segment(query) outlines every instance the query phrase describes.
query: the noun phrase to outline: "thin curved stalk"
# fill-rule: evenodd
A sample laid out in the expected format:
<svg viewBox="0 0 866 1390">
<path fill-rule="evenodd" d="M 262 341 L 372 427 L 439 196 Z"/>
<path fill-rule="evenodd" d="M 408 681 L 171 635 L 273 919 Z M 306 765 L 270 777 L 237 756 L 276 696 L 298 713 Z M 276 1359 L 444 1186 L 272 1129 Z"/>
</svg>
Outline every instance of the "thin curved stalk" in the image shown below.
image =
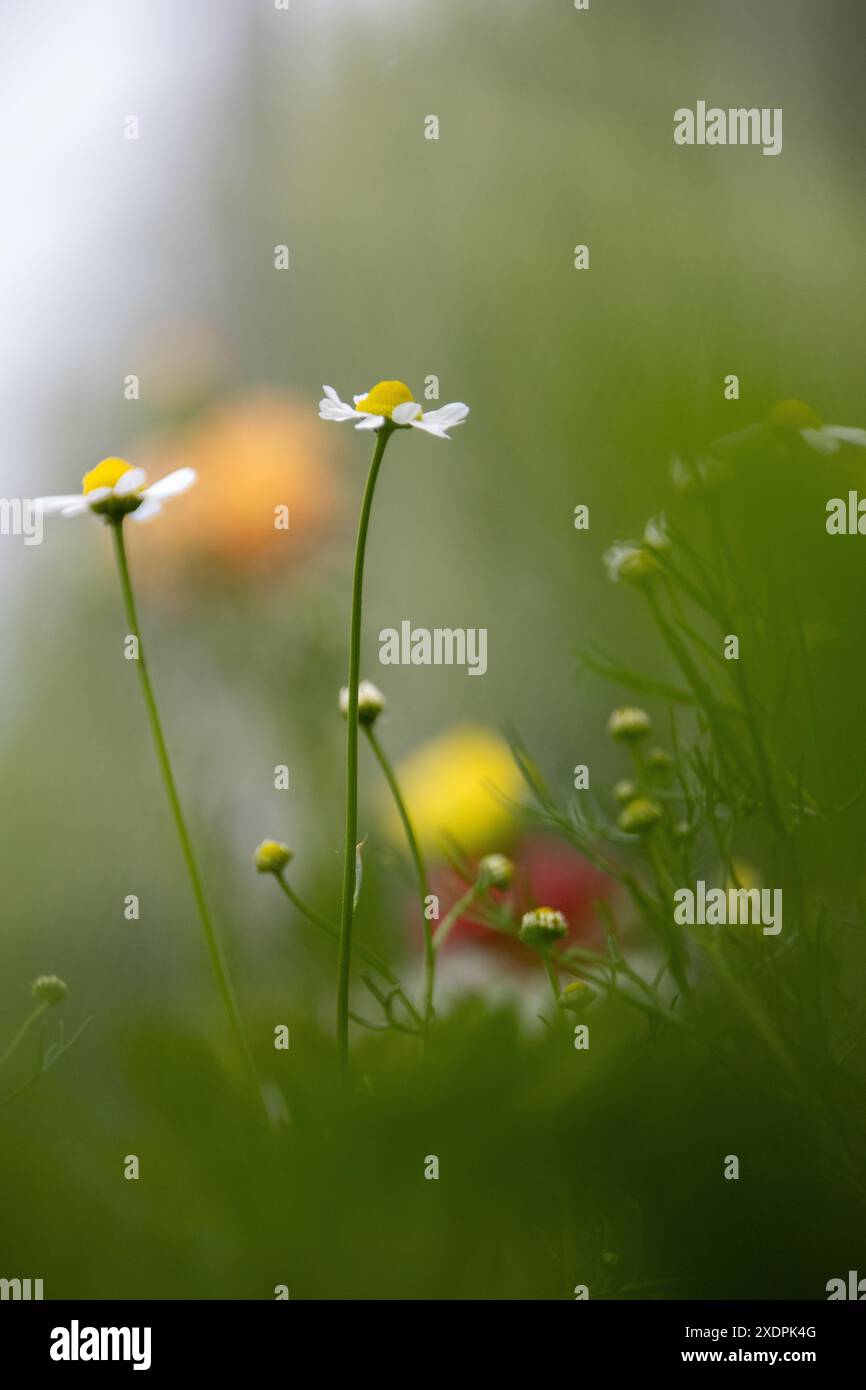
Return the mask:
<svg viewBox="0 0 866 1390">
<path fill-rule="evenodd" d="M 140 683 L 149 719 L 158 762 L 162 776 L 171 813 L 199 916 L 218 991 L 226 1013 L 242 1063 L 254 1084 L 256 1092 L 263 1107 L 264 1100 L 250 1047 L 240 1016 L 218 938 L 207 903 L 202 880 L 182 809 L 145 658 L 124 541 L 122 519 L 111 522 L 117 565 L 130 634 L 137 639 L 137 666 Z"/>
<path fill-rule="evenodd" d="M 435 956 L 433 931 L 426 915 L 426 902 L 429 895 L 428 878 L 416 835 L 394 771 L 371 724 L 364 724 L 364 731 L 385 778 L 400 818 L 412 860 L 420 893 L 425 946 L 425 982 L 423 1011 L 425 1020 L 429 1022 L 433 1012 L 433 1002 L 435 983 Z"/>
<path fill-rule="evenodd" d="M 344 856 L 339 946 L 336 1026 L 338 1058 L 344 1076 L 348 1065 L 349 998 L 357 848 L 358 735 L 358 697 L 364 566 L 367 536 L 375 487 L 391 428 L 386 425 L 379 429 L 363 498 L 356 543 L 353 577 L 349 651 L 347 727 L 347 765 Z"/>
</svg>

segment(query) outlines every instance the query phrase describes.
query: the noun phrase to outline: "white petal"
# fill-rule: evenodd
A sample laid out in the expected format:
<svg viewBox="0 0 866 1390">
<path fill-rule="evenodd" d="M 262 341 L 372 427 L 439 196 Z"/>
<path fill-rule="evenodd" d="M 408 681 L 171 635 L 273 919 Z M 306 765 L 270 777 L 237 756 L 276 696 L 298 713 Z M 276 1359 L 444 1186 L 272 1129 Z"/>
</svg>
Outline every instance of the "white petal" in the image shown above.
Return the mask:
<svg viewBox="0 0 866 1390">
<path fill-rule="evenodd" d="M 360 401 L 364 400 L 370 393 L 370 391 L 367 391 L 360 394 L 353 396 L 353 401 L 355 406 L 357 407 Z"/>
<path fill-rule="evenodd" d="M 824 425 L 823 433 L 833 439 L 866 448 L 866 429 L 854 427 Z"/>
<path fill-rule="evenodd" d="M 435 424 L 429 424 L 429 417 L 425 415 L 423 419 L 414 419 L 409 421 L 410 426 L 421 430 L 439 438 L 448 439 L 450 438 L 444 430 Z"/>
<path fill-rule="evenodd" d="M 87 507 L 100 502 L 111 496 L 112 489 L 104 486 L 92 489 L 85 494 L 82 495 L 82 499 Z"/>
<path fill-rule="evenodd" d="M 425 419 L 437 427 L 447 429 L 464 422 L 469 413 L 469 406 L 461 402 L 447 404 L 436 410 L 425 414 Z"/>
<path fill-rule="evenodd" d="M 114 486 L 113 491 L 116 496 L 124 497 L 140 490 L 146 481 L 146 472 L 140 468 L 131 468 L 121 475 L 118 481 Z"/>
<path fill-rule="evenodd" d="M 319 418 L 339 422 L 354 418 L 358 413 L 353 408 L 341 402 L 334 402 L 326 398 L 319 402 Z"/>
<path fill-rule="evenodd" d="M 815 451 L 827 455 L 837 452 L 840 446 L 838 442 L 825 432 L 824 428 L 819 429 L 804 429 L 800 431 L 801 436 L 805 443 Z"/>
<path fill-rule="evenodd" d="M 355 428 L 359 430 L 375 430 L 381 427 L 385 422 L 385 417 L 381 415 L 367 414 L 363 414 Z"/>
<path fill-rule="evenodd" d="M 88 497 L 80 496 L 72 500 L 67 506 L 62 509 L 61 516 L 73 516 L 82 514 L 89 510 L 91 493 L 86 496 Z"/>
<path fill-rule="evenodd" d="M 146 496 L 145 499 L 137 509 L 130 514 L 133 521 L 140 522 L 147 522 L 162 511 L 162 505 L 159 500 L 151 496 Z"/>
<path fill-rule="evenodd" d="M 665 515 L 663 512 L 659 518 L 650 518 L 645 525 L 643 536 L 644 544 L 652 548 L 665 550 L 670 547 L 670 540 L 667 530 L 667 524 Z"/>
<path fill-rule="evenodd" d="M 446 431 L 464 422 L 469 412 L 469 407 L 463 403 L 458 402 L 445 405 L 437 410 L 425 413 L 423 420 L 411 420 L 411 424 L 437 437 L 444 438 L 450 438 Z"/>
<path fill-rule="evenodd" d="M 188 490 L 196 482 L 197 476 L 196 471 L 191 468 L 182 468 L 165 476 L 144 490 L 143 494 L 145 498 L 163 500 L 179 495 Z"/>
<path fill-rule="evenodd" d="M 322 388 L 327 398 L 336 403 L 341 403 L 338 395 L 334 388 L 328 385 L 323 385 Z"/>
<path fill-rule="evenodd" d="M 401 403 L 392 410 L 392 419 L 395 425 L 405 425 L 421 413 L 421 406 L 415 401 Z"/>
<path fill-rule="evenodd" d="M 33 504 L 35 509 L 45 515 L 61 513 L 69 506 L 81 499 L 82 494 L 49 496 L 34 499 Z"/>
</svg>

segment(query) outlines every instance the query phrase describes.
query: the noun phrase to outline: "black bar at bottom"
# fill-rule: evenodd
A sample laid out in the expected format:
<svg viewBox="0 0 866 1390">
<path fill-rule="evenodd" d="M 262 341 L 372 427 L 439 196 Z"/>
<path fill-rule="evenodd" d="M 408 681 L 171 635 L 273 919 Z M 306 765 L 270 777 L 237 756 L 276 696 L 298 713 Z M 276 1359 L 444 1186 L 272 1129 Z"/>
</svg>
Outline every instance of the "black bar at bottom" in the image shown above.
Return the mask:
<svg viewBox="0 0 866 1390">
<path fill-rule="evenodd" d="M 342 1354 L 349 1366 L 386 1354 L 397 1332 L 402 1345 L 426 1346 L 428 1307 L 415 1313 L 405 1304 L 398 1323 L 385 1313 L 380 1324 L 371 1304 L 365 1303 L 356 1328 L 351 1303 L 327 1304 L 314 1312 L 310 1303 L 251 1302 L 7 1301 L 0 1304 L 0 1328 L 4 1361 L 55 1376 L 137 1373 L 154 1377 L 172 1371 L 265 1373 L 286 1368 L 287 1345 L 295 1359 L 312 1333 L 305 1353 L 332 1374 Z M 514 1313 L 497 1313 L 494 1305 L 473 1304 L 472 1323 L 459 1334 L 483 1353 L 486 1374 L 500 1361 L 514 1374 L 513 1356 L 529 1353 L 526 1336 L 543 1331 L 548 1354 L 560 1347 L 559 1373 L 583 1372 L 590 1362 L 615 1372 L 625 1369 L 667 1370 L 677 1366 L 810 1366 L 824 1375 L 856 1360 L 866 1324 L 866 1312 L 842 1302 L 613 1302 L 574 1302 L 569 1318 L 544 1316 L 544 1326 L 528 1323 L 515 1339 Z M 437 1312 L 435 1345 L 445 1336 L 453 1311 Z M 324 1342 L 314 1334 L 320 1316 L 331 1330 Z M 434 1370 L 438 1359 L 434 1351 L 426 1362 Z"/>
</svg>

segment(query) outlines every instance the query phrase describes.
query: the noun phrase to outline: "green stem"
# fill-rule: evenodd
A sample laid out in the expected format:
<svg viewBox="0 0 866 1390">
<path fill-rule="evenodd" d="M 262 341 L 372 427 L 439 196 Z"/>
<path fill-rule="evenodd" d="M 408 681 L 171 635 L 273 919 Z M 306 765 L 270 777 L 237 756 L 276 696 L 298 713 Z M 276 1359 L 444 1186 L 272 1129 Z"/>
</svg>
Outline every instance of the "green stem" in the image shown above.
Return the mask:
<svg viewBox="0 0 866 1390">
<path fill-rule="evenodd" d="M 372 504 L 378 474 L 392 427 L 385 423 L 378 431 L 363 498 L 356 543 L 353 578 L 349 652 L 347 729 L 347 764 L 344 859 L 339 947 L 336 1027 L 338 1056 L 344 1076 L 348 1063 L 348 1037 L 351 954 L 356 867 L 358 760 L 358 697 L 364 565 L 366 543 Z"/>
<path fill-rule="evenodd" d="M 822 799 L 826 799 L 826 769 L 828 762 L 823 753 L 823 725 L 820 717 L 808 646 L 806 639 L 799 593 L 794 589 L 792 596 L 793 620 L 794 629 L 803 672 L 805 689 L 813 727 L 813 736 L 815 749 L 818 756 L 815 761 Z"/>
<path fill-rule="evenodd" d="M 719 977 L 741 1009 L 749 1018 L 769 1049 L 798 1088 L 802 1085 L 799 1069 L 763 1008 L 741 985 L 729 966 L 719 945 L 715 943 L 705 947 Z"/>
<path fill-rule="evenodd" d="M 122 518 L 110 522 L 129 631 L 137 640 L 138 650 L 136 663 L 143 695 L 148 714 L 157 757 L 177 835 L 196 904 L 218 990 L 227 1015 L 242 1062 L 254 1083 L 256 1091 L 263 1105 L 264 1101 L 253 1058 L 238 1010 L 217 936 L 207 904 L 200 874 L 180 802 L 145 658 L 124 541 Z"/>
<path fill-rule="evenodd" d="M 645 841 L 659 892 L 659 910 L 657 920 L 672 974 L 683 997 L 688 997 L 691 993 L 687 971 L 688 960 L 677 925 L 667 918 L 667 904 L 673 903 L 674 883 L 665 865 L 655 833 L 652 830 Z"/>
<path fill-rule="evenodd" d="M 349 1014 L 350 1020 L 370 1031 L 387 1032 L 390 1026 L 388 1023 L 382 1024 L 375 1024 L 367 1020 L 362 1016 L 350 1009 Z"/>
<path fill-rule="evenodd" d="M 646 596 L 652 615 L 662 636 L 693 692 L 706 717 L 720 762 L 727 767 L 731 767 L 730 756 L 742 757 L 738 741 L 729 739 L 725 722 L 715 692 L 703 677 L 693 661 L 688 650 L 668 621 L 654 592 L 648 588 Z"/>
<path fill-rule="evenodd" d="M 49 1006 L 44 1002 L 40 1002 L 25 1020 L 12 1040 L 0 1059 L 0 1068 L 10 1058 L 30 1028 L 46 1010 Z"/>
<path fill-rule="evenodd" d="M 389 788 L 400 818 L 414 867 L 420 893 L 425 947 L 425 982 L 423 1012 L 427 1022 L 432 1018 L 435 980 L 435 955 L 432 929 L 426 914 L 426 909 L 429 892 L 427 873 L 413 826 L 394 771 L 371 725 L 365 723 L 364 731 L 381 769 Z"/>
<path fill-rule="evenodd" d="M 287 897 L 302 916 L 325 932 L 336 941 L 339 942 L 339 929 L 304 902 L 287 881 L 282 870 L 273 875 Z M 358 946 L 359 954 L 361 954 L 362 948 Z"/>
<path fill-rule="evenodd" d="M 457 901 L 451 908 L 437 928 L 432 940 L 434 953 L 441 949 L 455 924 L 462 915 L 472 904 L 480 893 L 483 885 L 477 880 Z"/>
<path fill-rule="evenodd" d="M 547 951 L 540 952 L 550 984 L 554 1001 L 558 1012 L 558 1007 L 561 990 L 559 980 L 549 954 Z"/>
<path fill-rule="evenodd" d="M 305 903 L 287 881 L 282 871 L 273 875 L 289 900 L 300 914 L 330 937 L 339 944 L 340 934 L 338 928 Z M 355 948 L 359 956 L 380 973 L 389 983 L 400 986 L 400 981 L 384 960 L 371 950 L 361 943 L 356 943 Z"/>
<path fill-rule="evenodd" d="M 418 1011 L 404 990 L 399 985 L 393 986 L 387 995 L 383 993 L 376 983 L 368 974 L 364 973 L 362 977 L 363 982 L 380 1004 L 391 1026 L 405 1032 L 418 1033 L 423 1027 L 423 1021 Z M 402 1003 L 407 1015 L 419 1026 L 415 1028 L 407 1028 L 405 1024 L 401 1024 L 393 1017 L 393 1002 L 396 998 Z"/>
</svg>

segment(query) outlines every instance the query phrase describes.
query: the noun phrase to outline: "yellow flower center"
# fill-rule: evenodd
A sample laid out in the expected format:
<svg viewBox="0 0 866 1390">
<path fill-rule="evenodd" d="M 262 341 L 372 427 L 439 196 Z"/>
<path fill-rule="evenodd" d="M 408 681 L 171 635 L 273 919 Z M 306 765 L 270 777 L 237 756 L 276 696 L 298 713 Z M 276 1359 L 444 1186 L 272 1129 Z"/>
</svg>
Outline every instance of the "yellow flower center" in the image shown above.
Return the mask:
<svg viewBox="0 0 866 1390">
<path fill-rule="evenodd" d="M 768 417 L 768 425 L 796 430 L 809 429 L 821 429 L 821 420 L 813 410 L 803 402 L 792 398 L 783 401 L 775 406 L 771 411 Z"/>
<path fill-rule="evenodd" d="M 369 394 L 357 403 L 356 410 L 384 416 L 387 419 L 391 419 L 394 408 L 399 405 L 414 401 L 411 391 L 404 383 L 397 381 L 383 381 L 376 384 L 372 389 Z"/>
<path fill-rule="evenodd" d="M 84 475 L 82 482 L 82 490 L 85 495 L 97 489 L 105 487 L 113 488 L 124 473 L 130 471 L 131 465 L 121 458 L 111 457 L 103 460 L 95 467 Z"/>
</svg>

